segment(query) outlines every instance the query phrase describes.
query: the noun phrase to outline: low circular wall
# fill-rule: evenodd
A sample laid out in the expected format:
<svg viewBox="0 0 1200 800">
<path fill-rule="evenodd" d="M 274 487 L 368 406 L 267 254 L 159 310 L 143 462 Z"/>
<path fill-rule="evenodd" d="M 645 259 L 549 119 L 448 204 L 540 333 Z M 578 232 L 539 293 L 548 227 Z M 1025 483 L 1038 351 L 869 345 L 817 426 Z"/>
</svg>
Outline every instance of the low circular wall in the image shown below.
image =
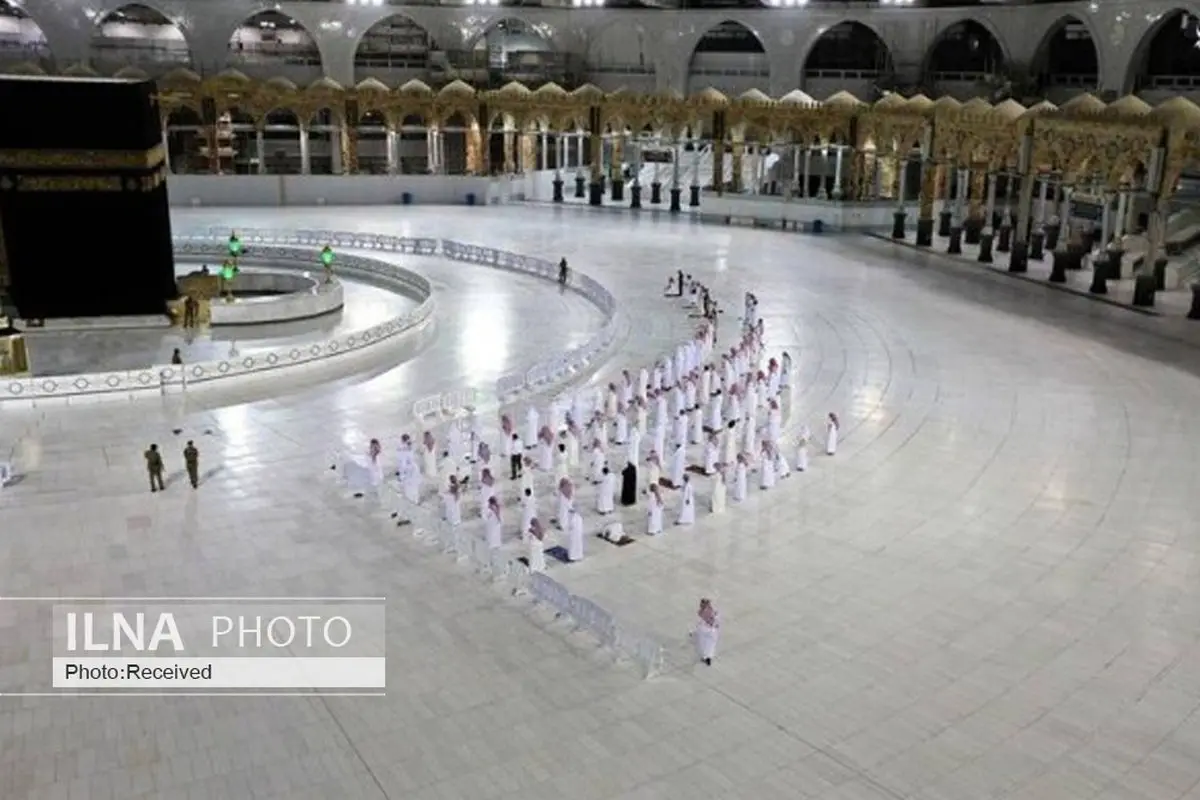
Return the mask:
<svg viewBox="0 0 1200 800">
<path fill-rule="evenodd" d="M 273 270 L 258 259 L 250 261 L 244 270 L 240 271 L 232 283 L 233 299 L 213 298 L 210 304 L 209 325 L 214 326 L 241 326 L 304 320 L 332 313 L 344 306 L 344 286 L 338 279 L 326 280 L 323 273 L 314 275 L 308 270 L 299 270 L 295 264 L 282 264 L 279 269 Z M 263 296 L 239 296 L 239 293 L 258 294 Z"/>
</svg>

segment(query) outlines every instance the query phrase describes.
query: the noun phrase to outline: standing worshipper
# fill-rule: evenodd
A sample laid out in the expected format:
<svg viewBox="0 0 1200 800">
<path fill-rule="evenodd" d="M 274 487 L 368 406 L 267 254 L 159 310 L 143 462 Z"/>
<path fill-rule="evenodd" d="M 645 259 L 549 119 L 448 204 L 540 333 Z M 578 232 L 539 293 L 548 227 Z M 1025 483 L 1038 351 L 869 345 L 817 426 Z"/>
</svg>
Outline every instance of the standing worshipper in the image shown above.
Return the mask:
<svg viewBox="0 0 1200 800">
<path fill-rule="evenodd" d="M 745 454 L 738 453 L 734 471 L 733 498 L 735 502 L 741 503 L 745 501 L 747 496 L 748 472 L 748 466 Z"/>
<path fill-rule="evenodd" d="M 647 460 L 647 482 L 648 488 L 658 487 L 661 481 L 662 467 L 661 462 L 656 451 L 651 451 Z"/>
<path fill-rule="evenodd" d="M 833 411 L 828 414 L 826 429 L 826 455 L 833 456 L 836 452 L 839 441 L 840 423 L 838 416 Z"/>
<path fill-rule="evenodd" d="M 682 444 L 678 444 L 672 456 L 670 476 L 670 488 L 674 489 L 678 488 L 682 485 L 686 469 L 686 447 Z"/>
<path fill-rule="evenodd" d="M 710 513 L 717 514 L 724 512 L 726 508 L 727 490 L 725 474 L 727 469 L 722 465 L 714 474 L 714 481 L 712 494 L 710 498 Z"/>
<path fill-rule="evenodd" d="M 703 440 L 703 414 L 700 406 L 697 405 L 692 407 L 689 413 L 690 437 L 690 443 L 695 444 L 700 444 Z"/>
<path fill-rule="evenodd" d="M 584 546 L 583 517 L 577 509 L 572 507 L 569 513 L 569 522 L 567 540 L 567 553 L 568 561 L 575 563 L 584 559 Z"/>
<path fill-rule="evenodd" d="M 569 478 L 564 477 L 559 480 L 557 499 L 557 513 L 555 519 L 557 526 L 565 531 L 568 523 L 568 514 L 573 502 L 573 486 Z"/>
<path fill-rule="evenodd" d="M 443 515 L 445 520 L 450 526 L 455 527 L 461 524 L 461 510 L 460 487 L 457 476 L 452 475 L 449 479 L 448 488 L 443 497 Z"/>
<path fill-rule="evenodd" d="M 625 445 L 629 437 L 629 425 L 628 414 L 625 406 L 622 406 L 616 415 L 615 420 L 615 428 L 613 440 L 616 445 Z"/>
<path fill-rule="evenodd" d="M 550 433 L 548 428 L 543 427 L 538 442 L 538 467 L 541 472 L 551 473 L 554 469 L 554 457 L 553 438 Z"/>
<path fill-rule="evenodd" d="M 718 643 L 720 628 L 720 622 L 719 615 L 709 599 L 705 598 L 700 601 L 697 624 L 693 636 L 699 657 L 706 666 L 711 666 Z"/>
<path fill-rule="evenodd" d="M 423 433 L 421 452 L 421 465 L 424 478 L 434 481 L 436 486 L 438 472 L 437 467 L 437 460 L 436 441 L 431 431 L 427 430 Z"/>
<path fill-rule="evenodd" d="M 528 552 L 527 557 L 530 573 L 543 573 L 546 569 L 544 554 L 546 532 L 538 519 L 534 518 L 530 524 L 528 539 Z"/>
<path fill-rule="evenodd" d="M 530 524 L 534 518 L 538 517 L 537 501 L 532 488 L 526 488 L 523 492 L 521 502 L 521 507 L 522 513 L 519 533 L 524 541 L 527 537 Z"/>
<path fill-rule="evenodd" d="M 622 472 L 622 484 L 620 500 L 622 506 L 627 507 L 635 505 L 637 497 L 637 467 L 635 463 L 630 460 Z"/>
<path fill-rule="evenodd" d="M 716 434 L 711 434 L 706 442 L 704 450 L 704 462 L 703 471 L 705 475 L 713 475 L 716 470 L 719 459 L 719 448 Z"/>
<path fill-rule="evenodd" d="M 776 481 L 775 461 L 772 454 L 770 442 L 763 441 L 761 450 L 759 470 L 760 470 L 760 489 L 765 490 L 774 488 Z"/>
<path fill-rule="evenodd" d="M 592 445 L 590 458 L 589 479 L 592 484 L 599 484 L 606 469 L 605 456 L 604 450 L 599 439 L 594 439 Z"/>
<path fill-rule="evenodd" d="M 779 389 L 788 389 L 790 386 L 790 380 L 792 368 L 792 358 L 786 351 L 782 353 L 779 375 Z"/>
<path fill-rule="evenodd" d="M 610 514 L 614 512 L 614 503 L 615 481 L 614 477 L 606 464 L 602 470 L 601 479 L 598 486 L 596 498 L 596 511 L 602 515 Z"/>
<path fill-rule="evenodd" d="M 683 478 L 679 512 L 676 524 L 680 526 L 689 526 L 693 524 L 695 520 L 695 492 L 689 475 L 685 475 Z"/>
<path fill-rule="evenodd" d="M 406 434 L 402 440 L 402 446 L 399 454 L 397 475 L 403 495 L 408 502 L 415 505 L 420 502 L 421 472 L 417 465 L 416 458 L 412 451 L 411 442 Z"/>
<path fill-rule="evenodd" d="M 569 476 L 570 468 L 570 464 L 567 449 L 567 444 L 564 442 L 560 442 L 555 453 L 554 465 L 555 473 L 555 479 L 561 481 Z"/>
<path fill-rule="evenodd" d="M 511 436 L 507 441 L 506 448 L 508 453 L 510 466 L 511 480 L 517 480 L 523 475 L 523 461 L 524 447 L 519 434 L 515 432 L 511 432 Z"/>
<path fill-rule="evenodd" d="M 787 478 L 791 474 L 791 470 L 782 448 L 772 443 L 771 447 L 775 468 L 777 478 L 781 480 Z"/>
<path fill-rule="evenodd" d="M 489 469 L 484 469 L 480 476 L 479 483 L 479 494 L 480 516 L 486 518 L 487 510 L 494 499 L 498 502 L 494 478 Z"/>
<path fill-rule="evenodd" d="M 499 549 L 502 545 L 502 525 L 501 510 L 498 498 L 494 496 L 489 498 L 484 517 L 485 533 L 487 544 L 490 549 Z"/>
<path fill-rule="evenodd" d="M 569 281 L 569 268 L 567 260 L 564 256 L 560 261 L 559 266 L 559 273 L 558 280 L 561 287 L 566 287 Z"/>
<path fill-rule="evenodd" d="M 647 535 L 660 535 L 663 531 L 663 513 L 664 503 L 658 486 L 652 486 L 650 490 L 647 503 Z"/>
<path fill-rule="evenodd" d="M 626 462 L 636 464 L 640 463 L 640 449 L 642 437 L 641 431 L 638 427 L 634 427 L 631 431 L 626 447 Z"/>
<path fill-rule="evenodd" d="M 526 433 L 525 440 L 527 448 L 533 448 L 537 446 L 539 439 L 539 416 L 535 407 L 531 406 L 527 409 L 526 420 Z"/>
<path fill-rule="evenodd" d="M 802 472 L 807 471 L 809 460 L 809 447 L 811 436 L 811 432 L 807 425 L 802 424 L 797 438 L 796 467 L 797 471 Z"/>
</svg>

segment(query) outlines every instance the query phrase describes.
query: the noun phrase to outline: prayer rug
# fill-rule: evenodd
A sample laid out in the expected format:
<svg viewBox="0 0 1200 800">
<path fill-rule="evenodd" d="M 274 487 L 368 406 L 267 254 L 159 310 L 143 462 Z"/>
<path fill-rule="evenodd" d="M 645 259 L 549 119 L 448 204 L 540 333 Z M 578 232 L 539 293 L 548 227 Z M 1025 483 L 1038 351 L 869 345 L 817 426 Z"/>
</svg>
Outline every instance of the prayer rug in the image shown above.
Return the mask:
<svg viewBox="0 0 1200 800">
<path fill-rule="evenodd" d="M 623 547 L 635 542 L 635 539 L 627 535 L 622 536 L 620 539 L 615 541 L 605 537 L 602 533 L 597 533 L 596 537 L 608 543 L 618 547 Z"/>
</svg>

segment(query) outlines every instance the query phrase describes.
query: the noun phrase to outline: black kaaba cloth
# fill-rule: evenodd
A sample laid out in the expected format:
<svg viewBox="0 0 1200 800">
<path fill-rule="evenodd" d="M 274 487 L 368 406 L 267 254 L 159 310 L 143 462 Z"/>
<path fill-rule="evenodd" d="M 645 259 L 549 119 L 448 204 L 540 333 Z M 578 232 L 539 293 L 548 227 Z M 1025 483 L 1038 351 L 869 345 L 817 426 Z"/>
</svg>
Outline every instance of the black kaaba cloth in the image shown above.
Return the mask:
<svg viewBox="0 0 1200 800">
<path fill-rule="evenodd" d="M 176 296 L 166 179 L 167 170 L 158 99 L 154 82 L 80 78 L 0 76 L 0 105 L 5 120 L 0 126 L 0 278 L 23 319 L 40 318 L 164 314 L 167 299 Z"/>
</svg>

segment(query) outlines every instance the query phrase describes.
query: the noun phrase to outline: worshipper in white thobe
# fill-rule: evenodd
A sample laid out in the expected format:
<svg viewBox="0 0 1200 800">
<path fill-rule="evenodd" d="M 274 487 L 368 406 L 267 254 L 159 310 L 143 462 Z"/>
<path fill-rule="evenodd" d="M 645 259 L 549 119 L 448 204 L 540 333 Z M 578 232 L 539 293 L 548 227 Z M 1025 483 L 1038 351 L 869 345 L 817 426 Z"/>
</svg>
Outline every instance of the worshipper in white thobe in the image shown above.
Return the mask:
<svg viewBox="0 0 1200 800">
<path fill-rule="evenodd" d="M 493 495 L 489 500 L 484 515 L 485 536 L 489 548 L 496 549 L 502 546 L 502 521 L 499 500 Z"/>
<path fill-rule="evenodd" d="M 728 407 L 726 417 L 728 421 L 741 421 L 744 417 L 742 410 L 742 398 L 741 391 L 736 382 L 731 387 L 728 398 Z"/>
<path fill-rule="evenodd" d="M 700 377 L 700 385 L 698 395 L 700 401 L 707 402 L 711 397 L 713 393 L 713 366 L 707 363 L 703 368 Z"/>
<path fill-rule="evenodd" d="M 779 389 L 788 389 L 790 386 L 790 380 L 792 368 L 792 357 L 785 351 L 782 355 L 780 364 L 779 377 Z"/>
<path fill-rule="evenodd" d="M 725 511 L 726 505 L 727 486 L 725 476 L 725 467 L 721 464 L 721 468 L 716 471 L 713 476 L 714 480 L 712 494 L 710 498 L 710 512 L 716 514 L 721 513 Z"/>
<path fill-rule="evenodd" d="M 666 392 L 659 390 L 654 397 L 655 419 L 656 426 L 666 427 L 669 423 L 671 416 L 669 411 Z"/>
<path fill-rule="evenodd" d="M 809 460 L 809 446 L 811 438 L 811 432 L 807 425 L 802 424 L 797 438 L 796 447 L 796 467 L 797 471 L 802 472 L 807 471 Z"/>
<path fill-rule="evenodd" d="M 441 485 L 447 485 L 449 480 L 452 478 L 456 481 L 460 481 L 461 477 L 458 469 L 459 465 L 451 456 L 450 451 L 443 451 L 438 464 L 438 480 Z"/>
<path fill-rule="evenodd" d="M 567 426 L 564 437 L 567 448 L 567 459 L 569 468 L 574 469 L 579 466 L 580 458 L 580 443 L 582 433 L 578 425 L 572 423 Z"/>
<path fill-rule="evenodd" d="M 421 467 L 424 477 L 431 480 L 436 479 L 437 474 L 437 458 L 436 441 L 431 431 L 426 430 L 423 435 L 421 451 Z"/>
<path fill-rule="evenodd" d="M 573 502 L 573 486 L 569 478 L 564 477 L 558 482 L 557 503 L 557 513 L 555 519 L 556 525 L 561 529 L 565 530 L 568 523 L 568 514 Z"/>
<path fill-rule="evenodd" d="M 736 463 L 734 469 L 733 498 L 735 502 L 744 502 L 747 496 L 748 485 L 748 464 L 745 454 L 738 453 Z"/>
<path fill-rule="evenodd" d="M 695 444 L 700 444 L 703 440 L 703 416 L 700 406 L 695 406 L 689 411 L 690 443 Z"/>
<path fill-rule="evenodd" d="M 652 486 L 647 501 L 647 535 L 657 535 L 663 533 L 663 511 L 664 503 L 661 495 L 661 491 L 658 486 Z"/>
<path fill-rule="evenodd" d="M 709 429 L 713 431 L 719 431 L 724 427 L 723 408 L 723 396 L 719 390 L 712 395 L 709 404 Z"/>
<path fill-rule="evenodd" d="M 759 468 L 760 478 L 760 489 L 765 490 L 774 488 L 777 477 L 775 467 L 775 462 L 772 452 L 770 443 L 764 441 L 760 450 Z"/>
<path fill-rule="evenodd" d="M 782 411 L 778 402 L 779 401 L 771 400 L 767 416 L 767 423 L 766 438 L 773 444 L 778 444 L 782 434 Z"/>
<path fill-rule="evenodd" d="M 695 502 L 695 491 L 691 481 L 690 475 L 685 474 L 683 477 L 679 511 L 676 524 L 682 526 L 689 526 L 693 524 L 695 520 L 696 503 Z"/>
<path fill-rule="evenodd" d="M 569 513 L 569 522 L 567 534 L 567 557 L 569 562 L 577 562 L 582 560 L 584 556 L 584 532 L 583 517 L 576 508 L 572 507 Z"/>
<path fill-rule="evenodd" d="M 704 449 L 704 465 L 703 470 L 705 475 L 712 475 L 716 472 L 719 459 L 719 448 L 716 434 L 711 434 L 706 443 Z"/>
<path fill-rule="evenodd" d="M 684 384 L 684 408 L 689 410 L 695 408 L 697 404 L 697 377 L 694 372 L 690 372 Z"/>
<path fill-rule="evenodd" d="M 590 453 L 589 479 L 592 484 L 599 484 L 606 466 L 606 455 L 599 439 L 594 439 Z"/>
<path fill-rule="evenodd" d="M 450 424 L 446 430 L 446 449 L 456 461 L 461 461 L 465 456 L 462 432 L 456 424 Z"/>
<path fill-rule="evenodd" d="M 719 615 L 709 599 L 705 598 L 700 601 L 696 626 L 693 636 L 699 658 L 705 665 L 710 666 L 715 655 L 719 637 L 720 627 Z"/>
<path fill-rule="evenodd" d="M 665 425 L 657 425 L 654 431 L 652 446 L 653 451 L 659 453 L 666 453 L 666 429 Z"/>
<path fill-rule="evenodd" d="M 753 422 L 757 420 L 760 403 L 757 381 L 752 380 L 748 382 L 745 391 L 745 399 L 743 405 L 743 413 L 745 417 Z"/>
<path fill-rule="evenodd" d="M 615 418 L 615 428 L 613 440 L 616 445 L 625 445 L 629 436 L 629 424 L 627 413 L 623 407 L 618 412 Z"/>
<path fill-rule="evenodd" d="M 642 436 L 641 429 L 635 426 L 631 431 L 626 447 L 626 463 L 640 464 L 640 451 Z"/>
<path fill-rule="evenodd" d="M 526 431 L 524 439 L 527 448 L 532 448 L 536 447 L 539 440 L 539 415 L 537 410 L 532 406 L 528 408 L 526 416 Z"/>
<path fill-rule="evenodd" d="M 485 518 L 487 510 L 492 500 L 497 498 L 494 478 L 489 470 L 485 469 L 479 479 L 479 495 L 480 515 Z"/>
<path fill-rule="evenodd" d="M 742 429 L 742 439 L 741 450 L 755 456 L 760 448 L 760 444 L 757 438 L 757 432 L 752 420 L 747 419 L 743 424 Z"/>
<path fill-rule="evenodd" d="M 535 483 L 534 477 L 534 466 L 533 459 L 526 455 L 523 460 L 523 469 L 520 476 L 521 486 L 520 486 L 522 494 L 527 489 L 532 491 Z"/>
<path fill-rule="evenodd" d="M 617 412 L 619 403 L 619 396 L 618 389 L 615 383 L 610 383 L 604 398 L 603 412 L 603 416 L 607 418 L 611 418 L 615 416 Z"/>
<path fill-rule="evenodd" d="M 739 427 L 739 423 L 730 423 L 723 431 L 723 454 L 720 461 L 725 464 L 732 464 L 735 460 L 739 451 L 738 447 L 740 436 Z"/>
<path fill-rule="evenodd" d="M 791 469 L 782 448 L 772 443 L 771 447 L 775 468 L 777 478 L 782 480 L 790 476 Z"/>
<path fill-rule="evenodd" d="M 342 473 L 347 485 L 354 493 L 356 497 L 361 497 L 368 491 L 376 491 L 383 483 L 382 447 L 378 439 L 371 439 L 365 457 L 351 458 L 342 463 Z"/>
<path fill-rule="evenodd" d="M 545 572 L 546 566 L 544 551 L 546 533 L 538 518 L 531 520 L 527 542 L 528 551 L 527 558 L 530 572 L 537 573 Z"/>
<path fill-rule="evenodd" d="M 597 488 L 596 501 L 596 511 L 602 515 L 612 514 L 615 507 L 614 503 L 616 486 L 615 477 L 606 464 L 602 470 L 601 479 Z"/>
<path fill-rule="evenodd" d="M 675 418 L 673 429 L 672 442 L 677 445 L 686 444 L 688 440 L 688 419 L 687 412 L 681 410 Z"/>
<path fill-rule="evenodd" d="M 554 471 L 555 479 L 560 481 L 569 476 L 570 469 L 569 458 L 565 441 L 560 441 L 558 444 L 554 454 Z"/>
<path fill-rule="evenodd" d="M 622 380 L 620 388 L 620 396 L 621 404 L 627 407 L 633 402 L 634 392 L 634 381 L 630 371 L 627 369 L 622 371 Z"/>
<path fill-rule="evenodd" d="M 539 439 L 538 448 L 538 469 L 549 474 L 554 470 L 554 453 L 553 440 L 546 438 L 547 428 L 543 428 L 543 436 Z"/>
<path fill-rule="evenodd" d="M 523 541 L 528 535 L 528 531 L 531 521 L 538 516 L 537 501 L 531 486 L 531 488 L 523 490 L 521 501 L 521 508 L 522 512 L 519 532 Z"/>
<path fill-rule="evenodd" d="M 660 485 L 661 479 L 662 466 L 657 451 L 652 450 L 649 455 L 647 461 L 646 475 L 647 487 L 651 489 Z"/>
<path fill-rule="evenodd" d="M 826 432 L 826 454 L 831 456 L 836 453 L 839 440 L 840 424 L 838 416 L 834 413 L 830 412 L 827 417 Z"/>
<path fill-rule="evenodd" d="M 490 448 L 485 442 L 480 442 L 477 447 L 475 463 L 476 476 L 481 478 L 484 470 L 491 471 L 493 467 Z"/>
<path fill-rule="evenodd" d="M 686 458 L 686 449 L 684 445 L 680 443 L 672 454 L 670 474 L 669 478 L 670 482 L 670 488 L 678 488 L 682 485 L 687 465 Z"/>
<path fill-rule="evenodd" d="M 639 397 L 636 402 L 634 426 L 643 436 L 648 429 L 648 417 L 649 411 L 647 403 L 645 399 Z"/>
<path fill-rule="evenodd" d="M 673 415 L 677 416 L 683 411 L 687 409 L 685 392 L 680 384 L 676 384 L 672 389 L 671 394 L 670 410 Z"/>
<path fill-rule="evenodd" d="M 645 400 L 650 383 L 649 370 L 643 367 L 639 371 L 635 387 L 635 393 L 639 400 Z"/>
<path fill-rule="evenodd" d="M 417 464 L 410 437 L 406 434 L 402 439 L 402 443 L 398 457 L 398 463 L 397 476 L 403 495 L 408 502 L 415 504 L 420 501 L 421 473 Z"/>
<path fill-rule="evenodd" d="M 460 487 L 456 476 L 451 476 L 449 480 L 448 487 L 443 497 L 443 517 L 448 524 L 453 527 L 461 524 L 461 508 Z"/>
</svg>

